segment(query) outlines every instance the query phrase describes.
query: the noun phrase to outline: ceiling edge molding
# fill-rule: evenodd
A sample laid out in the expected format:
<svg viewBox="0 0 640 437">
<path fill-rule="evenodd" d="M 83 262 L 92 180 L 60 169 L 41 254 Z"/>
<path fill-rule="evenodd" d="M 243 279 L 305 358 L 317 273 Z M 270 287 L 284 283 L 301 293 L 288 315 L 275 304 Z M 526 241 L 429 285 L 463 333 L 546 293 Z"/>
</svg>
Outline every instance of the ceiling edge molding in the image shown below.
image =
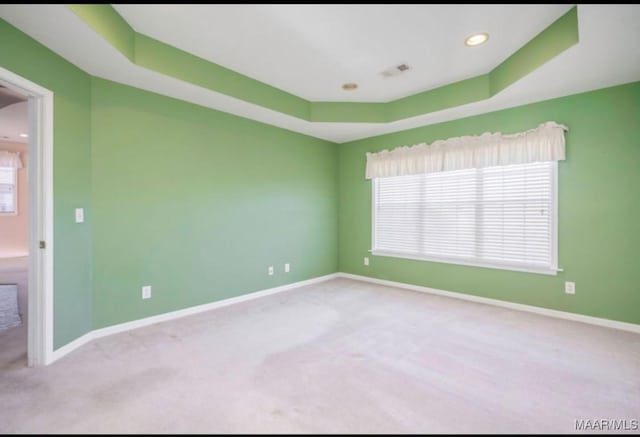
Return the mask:
<svg viewBox="0 0 640 437">
<path fill-rule="evenodd" d="M 115 49 L 136 65 L 195 85 L 310 122 L 359 123 L 388 123 L 484 100 L 490 98 L 579 42 L 577 5 L 575 6 L 488 73 L 453 83 L 388 102 L 371 103 L 367 102 L 312 102 L 219 65 L 137 32 L 125 21 L 110 4 L 70 4 L 66 6 Z"/>
</svg>

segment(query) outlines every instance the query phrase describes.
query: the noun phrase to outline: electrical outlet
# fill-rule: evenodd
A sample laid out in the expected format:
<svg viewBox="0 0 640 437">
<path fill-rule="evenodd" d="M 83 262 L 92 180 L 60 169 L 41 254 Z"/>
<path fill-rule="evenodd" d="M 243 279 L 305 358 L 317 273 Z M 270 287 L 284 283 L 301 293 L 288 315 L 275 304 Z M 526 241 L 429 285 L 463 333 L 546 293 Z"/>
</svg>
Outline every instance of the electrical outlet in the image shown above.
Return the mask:
<svg viewBox="0 0 640 437">
<path fill-rule="evenodd" d="M 289 273 L 290 271 L 290 265 L 289 263 L 285 263 L 284 268 L 285 273 Z"/>
<path fill-rule="evenodd" d="M 369 257 L 364 257 L 364 264 L 365 266 L 369 266 Z"/>
<path fill-rule="evenodd" d="M 75 222 L 78 223 L 83 223 L 84 221 L 84 212 L 83 208 L 76 208 L 75 211 Z"/>
<path fill-rule="evenodd" d="M 274 275 L 274 268 L 273 266 L 269 266 L 268 269 L 268 275 Z"/>
<path fill-rule="evenodd" d="M 152 287 L 150 286 L 143 286 L 142 289 L 142 299 L 148 299 L 152 297 Z"/>
<path fill-rule="evenodd" d="M 568 294 L 575 294 L 576 290 L 575 289 L 575 282 L 571 282 L 567 281 L 566 283 L 565 281 L 565 293 Z"/>
</svg>

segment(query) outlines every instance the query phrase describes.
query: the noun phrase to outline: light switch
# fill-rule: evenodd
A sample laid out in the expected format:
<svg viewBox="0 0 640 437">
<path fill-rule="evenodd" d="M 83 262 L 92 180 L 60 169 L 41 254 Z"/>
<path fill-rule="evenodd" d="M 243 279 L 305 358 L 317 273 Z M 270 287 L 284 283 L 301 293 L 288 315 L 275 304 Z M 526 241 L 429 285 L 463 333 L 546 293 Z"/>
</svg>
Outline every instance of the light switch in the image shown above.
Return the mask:
<svg viewBox="0 0 640 437">
<path fill-rule="evenodd" d="M 84 212 L 83 208 L 76 208 L 75 211 L 75 222 L 78 223 L 83 223 L 84 221 Z"/>
</svg>

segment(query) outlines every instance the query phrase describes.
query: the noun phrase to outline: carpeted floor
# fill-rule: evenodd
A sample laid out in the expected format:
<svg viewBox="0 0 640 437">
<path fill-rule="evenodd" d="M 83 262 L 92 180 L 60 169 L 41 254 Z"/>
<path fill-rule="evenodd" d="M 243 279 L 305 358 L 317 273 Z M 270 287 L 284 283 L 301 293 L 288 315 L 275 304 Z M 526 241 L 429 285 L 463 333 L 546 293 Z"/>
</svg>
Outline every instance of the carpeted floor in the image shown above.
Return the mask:
<svg viewBox="0 0 640 437">
<path fill-rule="evenodd" d="M 25 368 L 26 357 L 17 342 L 6 344 L 6 335 L 0 336 L 0 433 L 495 433 L 576 433 L 576 420 L 618 419 L 630 426 L 640 418 L 640 335 L 447 298 L 343 279 L 335 280 L 96 340 L 43 369 Z"/>
</svg>

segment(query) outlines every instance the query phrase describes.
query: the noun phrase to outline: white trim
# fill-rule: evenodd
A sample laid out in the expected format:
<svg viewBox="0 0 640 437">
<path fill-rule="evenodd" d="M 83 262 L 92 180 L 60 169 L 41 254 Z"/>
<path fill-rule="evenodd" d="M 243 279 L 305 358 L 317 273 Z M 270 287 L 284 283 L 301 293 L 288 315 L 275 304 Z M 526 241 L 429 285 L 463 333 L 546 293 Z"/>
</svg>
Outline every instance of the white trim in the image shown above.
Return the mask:
<svg viewBox="0 0 640 437">
<path fill-rule="evenodd" d="M 416 285 L 393 281 L 374 278 L 347 273 L 338 273 L 337 277 L 367 282 L 398 288 L 438 295 L 485 304 L 557 318 L 611 328 L 638 333 L 640 333 L 640 325 L 636 324 L 600 318 L 556 310 L 504 301 L 456 292 L 442 290 Z"/>
<path fill-rule="evenodd" d="M 42 366 L 51 362 L 53 354 L 53 171 L 53 92 L 34 83 L 0 66 L 0 83 L 29 96 L 29 208 L 29 285 L 28 314 L 28 366 Z M 45 241 L 47 246 L 45 250 L 38 249 L 39 240 Z"/>
<path fill-rule="evenodd" d="M 549 269 L 543 268 L 537 269 L 533 267 L 523 267 L 515 265 L 497 263 L 493 264 L 489 262 L 481 261 L 476 262 L 469 260 L 458 260 L 456 259 L 443 257 L 439 258 L 432 258 L 427 256 L 415 255 L 403 253 L 397 253 L 389 251 L 379 250 L 370 250 L 371 255 L 398 258 L 449 264 L 504 270 L 515 271 L 556 276 L 559 269 Z"/>
<path fill-rule="evenodd" d="M 51 364 L 74 350 L 86 344 L 95 338 L 94 331 L 91 331 L 57 349 L 50 354 L 50 361 L 46 364 Z"/>
<path fill-rule="evenodd" d="M 271 295 L 292 289 L 327 281 L 339 277 L 338 273 L 331 274 L 280 286 L 214 302 L 208 303 L 132 321 L 97 329 L 90 332 L 54 351 L 51 362 L 56 361 L 79 347 L 95 339 L 175 319 L 208 311 L 251 300 Z"/>
</svg>

